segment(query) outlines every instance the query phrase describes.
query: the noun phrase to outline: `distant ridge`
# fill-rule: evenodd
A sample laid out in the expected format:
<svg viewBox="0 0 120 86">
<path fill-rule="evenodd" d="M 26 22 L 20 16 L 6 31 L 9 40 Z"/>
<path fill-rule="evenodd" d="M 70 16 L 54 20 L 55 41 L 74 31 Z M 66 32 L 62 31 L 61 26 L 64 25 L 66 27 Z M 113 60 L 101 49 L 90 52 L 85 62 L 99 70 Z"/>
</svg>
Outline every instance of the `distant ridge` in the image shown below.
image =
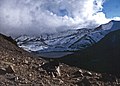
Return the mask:
<svg viewBox="0 0 120 86">
<path fill-rule="evenodd" d="M 116 30 L 116 31 L 111 32 L 107 35 L 100 41 L 92 46 L 81 51 L 79 51 L 71 55 L 67 55 L 67 56 L 61 58 L 62 61 L 67 64 L 85 68 L 94 70 L 103 72 L 118 73 L 120 72 L 120 30 Z"/>
<path fill-rule="evenodd" d="M 28 36 L 26 35 L 17 37 L 16 40 L 19 47 L 21 47 L 26 50 L 30 52 L 33 52 L 40 55 L 41 53 L 60 52 L 73 52 L 75 51 L 84 49 L 91 46 L 95 44 L 103 38 L 109 33 L 116 30 L 120 29 L 120 21 L 115 21 L 113 20 L 105 24 L 103 24 L 96 28 L 90 29 L 84 28 L 75 30 L 74 28 L 74 30 L 64 31 L 59 33 L 53 34 L 40 34 L 42 35 L 38 37 L 34 36 L 35 37 Z M 53 56 L 48 57 L 50 56 L 45 56 L 43 57 L 47 57 L 49 58 Z M 68 55 L 67 53 L 64 55 Z"/>
</svg>

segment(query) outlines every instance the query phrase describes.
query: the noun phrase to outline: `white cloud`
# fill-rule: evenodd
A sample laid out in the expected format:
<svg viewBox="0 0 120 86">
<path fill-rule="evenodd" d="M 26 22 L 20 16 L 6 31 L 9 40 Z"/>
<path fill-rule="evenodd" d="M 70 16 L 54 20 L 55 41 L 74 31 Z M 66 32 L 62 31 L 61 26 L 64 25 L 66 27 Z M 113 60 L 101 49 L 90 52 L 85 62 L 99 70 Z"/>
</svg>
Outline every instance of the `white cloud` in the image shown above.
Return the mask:
<svg viewBox="0 0 120 86">
<path fill-rule="evenodd" d="M 103 8 L 102 5 L 104 1 L 105 0 L 0 0 L 0 23 L 1 29 L 0 27 L 0 32 L 8 34 L 37 34 L 49 32 L 55 32 L 57 31 L 79 27 L 79 28 L 88 27 L 86 28 L 95 27 L 100 24 L 108 22 L 108 19 L 106 19 L 105 15 L 102 11 Z"/>
<path fill-rule="evenodd" d="M 115 17 L 113 18 L 109 19 L 112 20 L 120 21 L 120 17 Z"/>
</svg>

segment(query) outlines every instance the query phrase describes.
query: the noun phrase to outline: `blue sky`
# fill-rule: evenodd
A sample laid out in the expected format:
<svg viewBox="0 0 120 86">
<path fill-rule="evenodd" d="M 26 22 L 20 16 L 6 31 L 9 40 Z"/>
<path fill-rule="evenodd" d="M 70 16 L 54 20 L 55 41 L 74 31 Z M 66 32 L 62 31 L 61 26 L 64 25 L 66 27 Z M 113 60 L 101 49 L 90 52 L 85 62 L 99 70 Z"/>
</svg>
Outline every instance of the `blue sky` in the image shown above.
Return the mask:
<svg viewBox="0 0 120 86">
<path fill-rule="evenodd" d="M 120 0 L 106 0 L 106 1 L 103 6 L 105 8 L 103 10 L 106 15 L 107 18 L 120 17 Z"/>
</svg>

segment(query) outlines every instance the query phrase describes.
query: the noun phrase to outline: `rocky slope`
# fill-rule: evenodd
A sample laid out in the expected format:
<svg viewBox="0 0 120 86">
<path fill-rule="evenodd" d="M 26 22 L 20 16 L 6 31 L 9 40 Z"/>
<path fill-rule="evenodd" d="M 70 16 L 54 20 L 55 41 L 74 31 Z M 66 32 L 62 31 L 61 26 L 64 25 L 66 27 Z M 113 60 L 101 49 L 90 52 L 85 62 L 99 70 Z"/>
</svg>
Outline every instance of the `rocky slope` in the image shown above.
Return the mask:
<svg viewBox="0 0 120 86">
<path fill-rule="evenodd" d="M 43 59 L 39 57 L 37 57 L 23 50 L 16 45 L 16 42 L 9 37 L 3 36 L 5 35 L 0 34 L 0 86 L 119 86 L 120 84 L 120 79 L 113 75 L 105 73 L 98 73 L 91 71 L 84 70 L 79 68 L 70 66 L 63 63 L 60 63 L 59 60 L 50 59 L 48 60 Z"/>
</svg>

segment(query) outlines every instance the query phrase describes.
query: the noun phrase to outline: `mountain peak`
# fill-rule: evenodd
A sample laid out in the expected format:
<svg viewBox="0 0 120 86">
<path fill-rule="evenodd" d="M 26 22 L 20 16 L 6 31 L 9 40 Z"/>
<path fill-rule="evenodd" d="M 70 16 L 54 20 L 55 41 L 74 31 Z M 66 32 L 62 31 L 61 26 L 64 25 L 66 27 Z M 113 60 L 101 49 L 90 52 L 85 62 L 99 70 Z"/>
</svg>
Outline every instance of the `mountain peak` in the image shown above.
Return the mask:
<svg viewBox="0 0 120 86">
<path fill-rule="evenodd" d="M 111 29 L 111 31 L 114 31 L 120 29 L 120 21 L 113 20 L 109 23 L 113 23 L 113 25 Z"/>
<path fill-rule="evenodd" d="M 120 24 L 120 21 L 116 20 L 112 20 L 109 22 L 119 22 Z"/>
</svg>

